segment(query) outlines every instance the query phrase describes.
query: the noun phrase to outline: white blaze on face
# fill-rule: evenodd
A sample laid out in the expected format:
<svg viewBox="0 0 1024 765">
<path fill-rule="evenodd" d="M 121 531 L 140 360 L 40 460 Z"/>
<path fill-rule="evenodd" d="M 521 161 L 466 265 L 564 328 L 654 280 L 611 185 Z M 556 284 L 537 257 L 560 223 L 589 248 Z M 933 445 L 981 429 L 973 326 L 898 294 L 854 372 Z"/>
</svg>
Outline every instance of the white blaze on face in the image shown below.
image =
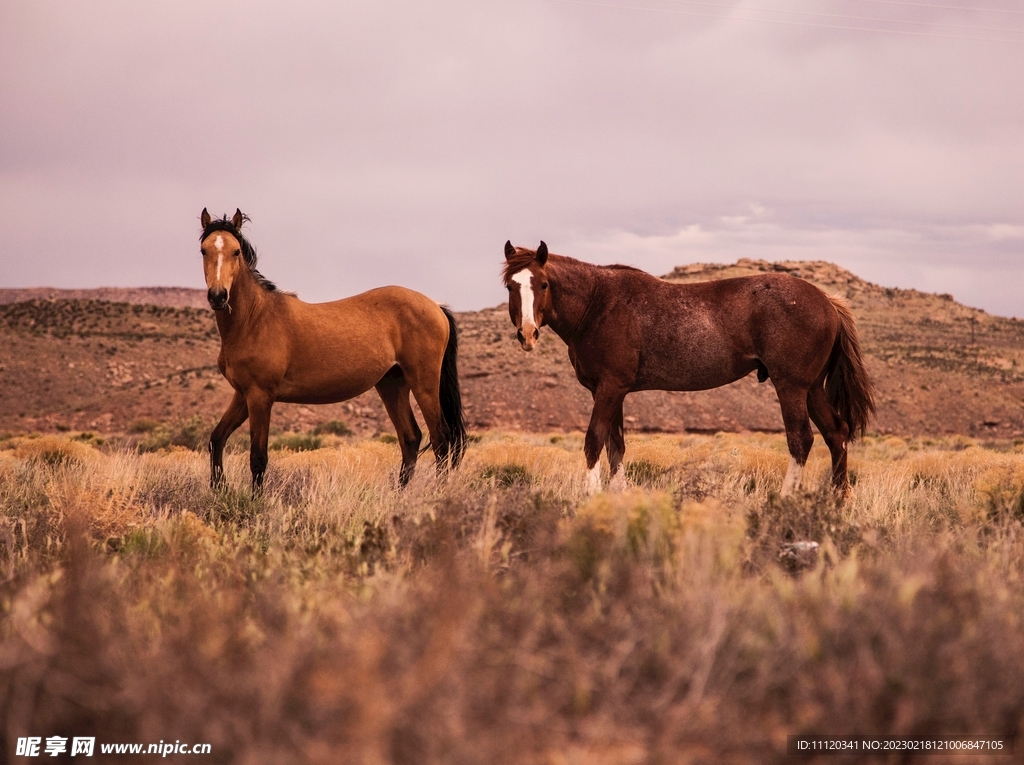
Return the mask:
<svg viewBox="0 0 1024 765">
<path fill-rule="evenodd" d="M 534 298 L 532 288 L 532 274 L 527 268 L 511 276 L 511 280 L 517 283 L 520 288 L 522 326 L 536 327 L 534 315 Z"/>
<path fill-rule="evenodd" d="M 218 234 L 215 239 L 214 245 L 218 252 L 216 279 L 219 283 L 223 261 L 223 251 L 224 241 L 222 236 Z"/>
</svg>

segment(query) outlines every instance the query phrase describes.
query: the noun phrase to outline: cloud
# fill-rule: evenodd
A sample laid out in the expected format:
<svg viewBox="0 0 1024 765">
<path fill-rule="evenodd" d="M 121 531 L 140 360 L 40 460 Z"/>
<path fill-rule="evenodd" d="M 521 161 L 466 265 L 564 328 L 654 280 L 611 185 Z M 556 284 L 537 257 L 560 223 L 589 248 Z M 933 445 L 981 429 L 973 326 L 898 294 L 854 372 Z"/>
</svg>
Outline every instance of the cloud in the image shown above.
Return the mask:
<svg viewBox="0 0 1024 765">
<path fill-rule="evenodd" d="M 682 10 L 688 4 L 614 2 L 632 9 L 596 8 L 546 0 L 310 3 L 183 2 L 160 6 L 116 0 L 98 6 L 41 1 L 6 4 L 0 11 L 0 275 L 3 285 L 202 284 L 196 244 L 198 210 L 248 212 L 265 273 L 307 299 L 322 300 L 397 281 L 464 309 L 502 301 L 497 275 L 505 238 L 528 244 L 544 238 L 555 250 L 593 260 L 629 260 L 658 274 L 692 259 L 811 257 L 833 259 L 879 282 L 962 294 L 981 307 L 1024 314 L 1008 278 L 1023 253 L 1024 87 L 1018 74 L 1022 45 L 956 41 L 939 34 L 976 34 L 956 27 L 1018 24 L 1018 18 L 834 1 L 821 11 L 848 16 L 914 14 L 920 36 L 841 31 L 813 26 L 773 24 L 749 10 L 763 3 L 731 3 L 731 20 L 642 11 L 645 6 Z"/>
</svg>

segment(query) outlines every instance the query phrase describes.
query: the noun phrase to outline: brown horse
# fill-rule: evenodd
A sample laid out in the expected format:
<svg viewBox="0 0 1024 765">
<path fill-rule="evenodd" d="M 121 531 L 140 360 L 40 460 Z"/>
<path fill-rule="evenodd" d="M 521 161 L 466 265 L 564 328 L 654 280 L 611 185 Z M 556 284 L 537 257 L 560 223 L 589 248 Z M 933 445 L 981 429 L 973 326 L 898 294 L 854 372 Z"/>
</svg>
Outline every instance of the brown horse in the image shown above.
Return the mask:
<svg viewBox="0 0 1024 765">
<path fill-rule="evenodd" d="M 506 243 L 503 279 L 509 293 L 509 313 L 523 349 L 532 350 L 539 337 L 539 328 L 548 325 L 565 342 L 579 382 L 593 394 L 594 406 L 584 445 L 590 493 L 600 489 L 599 456 L 605 446 L 615 487 L 625 482 L 619 472 L 624 453 L 623 400 L 629 392 L 644 390 L 703 390 L 723 386 L 756 371 L 760 382 L 771 379 L 779 397 L 791 460 L 781 490 L 786 495 L 798 488 L 813 439 L 809 414 L 831 451 L 833 488 L 841 495 L 848 493 L 847 446 L 859 431 L 862 435 L 874 407 L 874 388 L 862 361 L 854 319 L 846 304 L 798 278 L 780 273 L 687 284 L 672 284 L 628 266 L 596 266 L 550 253 L 543 241 L 535 252 Z"/>
<path fill-rule="evenodd" d="M 254 492 L 261 487 L 266 466 L 271 407 L 275 401 L 322 405 L 350 399 L 375 386 L 397 431 L 402 457 L 399 481 L 404 486 L 413 475 L 422 437 L 410 404 L 410 392 L 414 395 L 426 422 L 439 473 L 460 463 L 466 437 L 457 371 L 457 327 L 451 312 L 423 295 L 394 285 L 333 302 L 310 304 L 279 290 L 256 270 L 257 253 L 240 231 L 247 218 L 238 209 L 232 218 L 212 219 L 205 208 L 201 213 L 202 234 L 200 238 L 209 302 L 215 313 L 222 344 L 217 364 L 236 392 L 210 439 L 212 486 L 223 479 L 223 447 L 229 435 L 249 418 L 251 439 L 250 465 Z"/>
</svg>

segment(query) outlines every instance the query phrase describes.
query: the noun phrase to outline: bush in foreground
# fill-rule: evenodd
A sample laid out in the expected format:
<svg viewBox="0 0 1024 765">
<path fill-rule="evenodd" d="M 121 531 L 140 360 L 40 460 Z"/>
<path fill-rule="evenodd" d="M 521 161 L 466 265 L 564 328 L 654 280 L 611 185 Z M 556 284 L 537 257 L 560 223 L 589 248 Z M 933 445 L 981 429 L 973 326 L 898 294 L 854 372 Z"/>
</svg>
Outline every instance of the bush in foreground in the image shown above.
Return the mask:
<svg viewBox="0 0 1024 765">
<path fill-rule="evenodd" d="M 229 489 L 214 493 L 205 486 L 205 459 L 193 453 L 91 453 L 74 462 L 34 460 L 14 449 L 0 453 L 0 516 L 4 571 L 0 703 L 8 735 L 94 735 L 105 741 L 199 740 L 213 744 L 213 762 L 785 762 L 785 736 L 794 733 L 1014 735 L 1024 712 L 1023 560 L 1019 519 L 992 509 L 992 497 L 1013 497 L 1021 456 L 974 447 L 952 451 L 870 440 L 853 455 L 860 479 L 850 505 L 839 508 L 814 492 L 785 502 L 772 495 L 781 438 L 651 438 L 630 444 L 660 487 L 585 499 L 578 444 L 490 435 L 469 450 L 464 467 L 443 485 L 422 468 L 406 493 L 392 487 L 397 448 L 372 440 L 277 457 L 264 497 L 248 499 L 244 454 L 228 460 Z M 821 545 L 810 567 L 795 576 L 777 564 L 780 546 L 806 535 Z M 509 465 L 520 466 L 531 482 L 479 480 Z M 809 474 L 825 480 L 824 456 L 817 453 Z"/>
</svg>

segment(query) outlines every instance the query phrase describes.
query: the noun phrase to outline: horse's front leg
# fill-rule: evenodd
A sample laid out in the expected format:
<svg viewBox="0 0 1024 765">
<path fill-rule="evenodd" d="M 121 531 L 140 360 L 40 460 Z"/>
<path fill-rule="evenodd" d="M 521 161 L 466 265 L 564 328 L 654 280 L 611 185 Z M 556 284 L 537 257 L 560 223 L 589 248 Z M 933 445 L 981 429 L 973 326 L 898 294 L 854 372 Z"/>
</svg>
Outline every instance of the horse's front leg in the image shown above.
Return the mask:
<svg viewBox="0 0 1024 765">
<path fill-rule="evenodd" d="M 627 390 L 614 386 L 599 387 L 594 394 L 594 406 L 585 439 L 584 450 L 587 466 L 586 493 L 592 495 L 600 491 L 601 486 L 600 475 L 600 454 L 602 449 L 616 430 L 616 413 L 621 417 L 622 403 Z M 624 447 L 624 440 L 621 449 L 609 450 L 609 459 L 614 453 L 617 461 L 612 467 L 613 475 L 621 463 Z"/>
<path fill-rule="evenodd" d="M 250 456 L 250 467 L 252 475 L 252 490 L 254 498 L 262 490 L 263 480 L 268 461 L 268 447 L 271 410 L 274 399 L 273 395 L 259 389 L 250 389 L 246 395 L 246 401 L 250 422 L 250 435 L 251 439 Z"/>
<path fill-rule="evenodd" d="M 233 398 L 221 419 L 211 434 L 209 445 L 211 461 L 211 487 L 215 487 L 223 483 L 223 451 L 225 443 L 230 436 L 248 417 L 248 411 L 245 399 L 239 391 L 235 391 Z"/>
</svg>

